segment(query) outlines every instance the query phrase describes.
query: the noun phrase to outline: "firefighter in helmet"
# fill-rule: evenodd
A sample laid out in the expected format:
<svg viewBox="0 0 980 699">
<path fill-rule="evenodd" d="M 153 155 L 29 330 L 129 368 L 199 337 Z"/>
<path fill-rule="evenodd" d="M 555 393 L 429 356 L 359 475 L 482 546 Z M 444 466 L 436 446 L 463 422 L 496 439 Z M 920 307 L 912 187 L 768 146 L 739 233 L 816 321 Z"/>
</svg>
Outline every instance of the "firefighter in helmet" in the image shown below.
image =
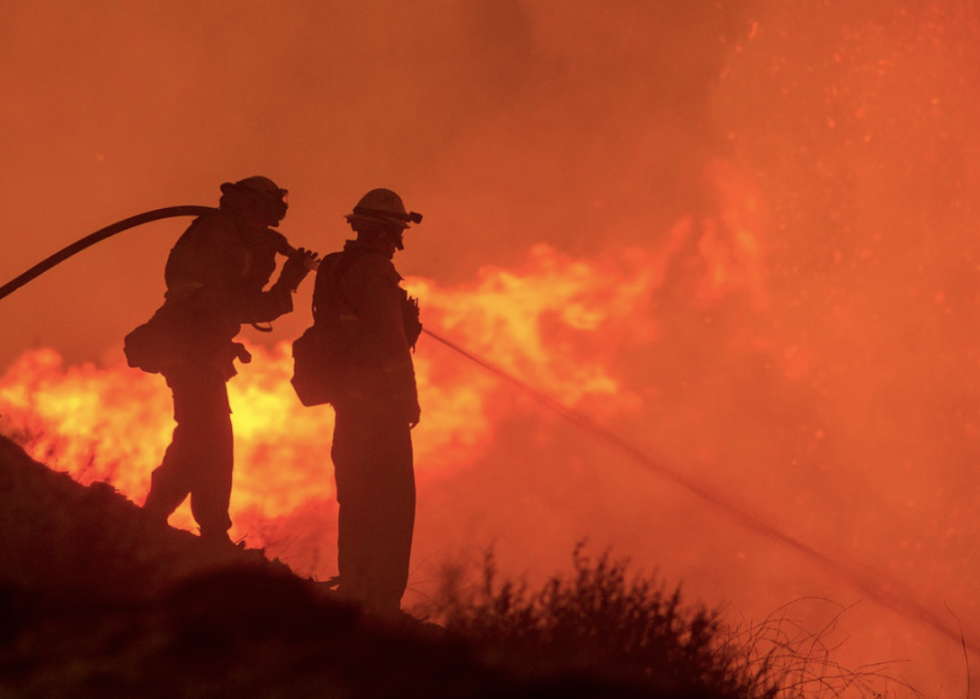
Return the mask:
<svg viewBox="0 0 980 699">
<path fill-rule="evenodd" d="M 421 214 L 407 212 L 399 195 L 387 189 L 374 189 L 365 195 L 346 218 L 357 238 L 346 242 L 342 251 L 328 256 L 318 270 L 314 295 L 314 321 L 340 328 L 346 360 L 342 387 L 333 402 L 336 416 L 331 455 L 334 464 L 339 510 L 338 543 L 339 593 L 379 612 L 397 612 L 407 583 L 416 503 L 411 430 L 419 421 L 420 413 L 411 351 L 421 331 L 417 303 L 406 295 L 392 261 L 395 252 L 403 249 L 403 236 L 410 223 L 421 223 Z"/>
<path fill-rule="evenodd" d="M 228 511 L 232 485 L 233 435 L 226 381 L 236 374 L 234 359 L 246 363 L 252 359 L 242 344 L 233 341 L 243 324 L 267 323 L 293 310 L 292 295 L 307 274 L 317 254 L 291 248 L 283 235 L 275 230 L 288 209 L 287 192 L 266 177 L 257 176 L 222 185 L 218 211 L 196 219 L 173 246 L 165 266 L 166 300 L 150 321 L 127 336 L 125 349 L 130 365 L 164 376 L 173 394 L 176 427 L 160 466 L 153 471 L 150 490 L 142 507 L 147 514 L 163 523 L 189 494 L 202 539 L 228 545 L 231 522 Z M 288 256 L 275 283 L 266 289 L 276 267 L 276 254 Z"/>
</svg>

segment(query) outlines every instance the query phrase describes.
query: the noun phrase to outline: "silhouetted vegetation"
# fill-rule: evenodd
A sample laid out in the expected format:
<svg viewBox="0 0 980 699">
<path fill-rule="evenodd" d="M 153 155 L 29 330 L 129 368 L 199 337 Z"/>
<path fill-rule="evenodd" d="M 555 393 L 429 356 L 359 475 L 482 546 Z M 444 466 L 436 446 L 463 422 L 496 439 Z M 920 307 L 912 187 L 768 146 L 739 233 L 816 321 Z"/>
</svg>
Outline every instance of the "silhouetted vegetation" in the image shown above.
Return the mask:
<svg viewBox="0 0 980 699">
<path fill-rule="evenodd" d="M 894 662 L 886 661 L 851 669 L 840 664 L 834 656 L 844 641 L 832 641 L 838 623 L 849 608 L 824 599 L 806 598 L 794 601 L 776 610 L 761 622 L 744 627 L 726 628 L 724 641 L 729 647 L 738 649 L 738 665 L 777 684 L 779 699 L 810 699 L 850 696 L 880 699 L 888 692 L 918 697 L 919 693 L 905 681 L 890 672 Z M 815 632 L 791 616 L 794 607 L 813 604 L 827 605 L 836 610 L 830 621 Z"/>
<path fill-rule="evenodd" d="M 574 574 L 570 579 L 555 577 L 534 593 L 524 581 L 500 580 L 492 554 L 484 561 L 479 585 L 466 586 L 459 570 L 446 576 L 442 601 L 427 624 L 406 616 L 372 617 L 337 599 L 316 582 L 299 578 L 277 561 L 267 561 L 260 550 L 211 549 L 195 535 L 149 523 L 136 506 L 102 482 L 86 487 L 32 460 L 13 443 L 0 436 L 0 695 L 59 697 L 146 696 L 306 697 L 311 696 L 398 697 L 657 697 L 663 699 L 774 699 L 872 692 L 864 681 L 882 668 L 847 673 L 833 663 L 819 636 L 808 636 L 781 617 L 739 633 L 727 629 L 718 612 L 683 604 L 679 591 L 670 592 L 653 578 L 628 578 L 626 561 L 613 561 L 608 553 L 591 559 L 580 545 L 573 554 Z"/>
<path fill-rule="evenodd" d="M 890 662 L 848 670 L 832 658 L 837 647 L 827 643 L 844 609 L 840 608 L 831 622 L 814 634 L 789 615 L 792 605 L 788 605 L 757 624 L 735 629 L 724 622 L 720 611 L 683 603 L 680 587 L 671 591 L 656 575 L 628 577 L 628 559 L 613 560 L 608 551 L 595 558 L 587 556 L 583 542 L 573 551 L 573 577 L 553 577 L 533 592 L 526 580 L 500 580 L 492 549 L 484 558 L 478 584 L 467 584 L 461 568 L 446 569 L 440 601 L 424 611 L 442 622 L 450 633 L 464 637 L 492 656 L 508 658 L 520 671 L 533 675 L 539 669 L 599 677 L 661 696 L 692 697 L 723 697 L 727 699 L 813 699 L 830 696 L 881 697 L 883 686 L 916 694 L 913 688 L 888 673 Z M 825 600 L 800 600 L 796 604 L 807 602 L 832 604 Z"/>
<path fill-rule="evenodd" d="M 432 610 L 449 632 L 472 640 L 486 652 L 509 658 L 520 671 L 532 674 L 542 669 L 598 677 L 663 696 L 690 697 L 724 697 L 728 699 L 773 699 L 779 690 L 763 668 L 750 668 L 742 662 L 743 652 L 720 639 L 724 636 L 718 613 L 700 605 L 684 606 L 679 588 L 671 592 L 653 577 L 627 577 L 628 561 L 612 559 L 608 551 L 594 559 L 586 555 L 582 543 L 573 552 L 574 574 L 569 580 L 556 575 L 532 593 L 526 581 L 500 580 L 492 551 L 485 556 L 481 583 L 464 588 L 460 571 L 448 571 L 440 605 Z"/>
</svg>

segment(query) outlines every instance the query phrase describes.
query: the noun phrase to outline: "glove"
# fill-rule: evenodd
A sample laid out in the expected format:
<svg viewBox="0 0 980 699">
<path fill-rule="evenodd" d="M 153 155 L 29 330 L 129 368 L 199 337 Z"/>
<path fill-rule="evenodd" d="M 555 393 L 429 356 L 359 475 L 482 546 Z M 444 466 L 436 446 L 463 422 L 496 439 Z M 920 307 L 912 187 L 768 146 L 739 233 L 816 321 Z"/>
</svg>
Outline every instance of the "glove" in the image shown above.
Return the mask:
<svg viewBox="0 0 980 699">
<path fill-rule="evenodd" d="M 300 284 L 314 267 L 318 257 L 318 253 L 300 248 L 289 255 L 281 270 L 277 285 L 286 288 L 290 291 L 295 292 Z"/>
<path fill-rule="evenodd" d="M 242 343 L 233 343 L 232 347 L 233 359 L 238 359 L 241 363 L 246 364 L 250 363 L 252 359 L 252 355 L 245 347 Z"/>
<path fill-rule="evenodd" d="M 411 349 L 414 351 L 415 345 L 421 333 L 423 327 L 420 321 L 420 310 L 418 300 L 413 297 L 409 297 L 403 289 L 399 288 L 402 293 L 402 307 L 403 321 L 406 338 Z"/>
</svg>

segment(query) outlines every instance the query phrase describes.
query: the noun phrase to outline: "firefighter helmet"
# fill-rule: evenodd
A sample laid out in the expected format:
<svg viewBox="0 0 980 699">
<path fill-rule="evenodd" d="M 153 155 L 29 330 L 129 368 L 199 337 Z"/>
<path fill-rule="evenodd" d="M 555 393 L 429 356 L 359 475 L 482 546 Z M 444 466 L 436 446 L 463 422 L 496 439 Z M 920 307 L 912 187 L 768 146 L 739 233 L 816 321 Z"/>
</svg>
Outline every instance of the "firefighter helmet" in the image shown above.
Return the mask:
<svg viewBox="0 0 980 699">
<path fill-rule="evenodd" d="M 252 176 L 234 183 L 223 183 L 220 188 L 223 194 L 232 197 L 236 195 L 242 195 L 253 202 L 257 203 L 267 216 L 269 225 L 275 226 L 285 217 L 288 206 L 288 191 L 281 188 L 269 178 L 262 176 Z"/>
<path fill-rule="evenodd" d="M 359 221 L 377 222 L 400 229 L 409 229 L 409 223 L 421 223 L 422 215 L 415 212 L 407 212 L 401 198 L 393 191 L 381 187 L 370 191 L 362 197 L 355 207 L 352 213 L 344 216 L 352 225 Z"/>
</svg>

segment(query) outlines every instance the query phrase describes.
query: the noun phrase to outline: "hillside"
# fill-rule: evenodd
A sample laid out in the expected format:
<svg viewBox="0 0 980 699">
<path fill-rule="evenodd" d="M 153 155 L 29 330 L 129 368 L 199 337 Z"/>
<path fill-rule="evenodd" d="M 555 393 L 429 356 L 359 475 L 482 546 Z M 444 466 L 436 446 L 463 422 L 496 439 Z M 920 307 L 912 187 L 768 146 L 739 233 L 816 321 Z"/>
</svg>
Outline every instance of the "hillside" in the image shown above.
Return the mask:
<svg viewBox="0 0 980 699">
<path fill-rule="evenodd" d="M 625 677 L 590 663 L 550 657 L 540 660 L 525 647 L 519 655 L 410 619 L 376 619 L 336 600 L 318 583 L 297 577 L 284 564 L 266 559 L 260 550 L 207 548 L 195 535 L 148 522 L 137 507 L 104 482 L 85 486 L 32 460 L 14 442 L 0 436 L 0 696 L 87 697 L 199 697 L 209 696 L 264 697 L 348 696 L 365 697 L 613 696 L 712 697 L 697 681 L 668 687 L 652 678 Z"/>
</svg>

